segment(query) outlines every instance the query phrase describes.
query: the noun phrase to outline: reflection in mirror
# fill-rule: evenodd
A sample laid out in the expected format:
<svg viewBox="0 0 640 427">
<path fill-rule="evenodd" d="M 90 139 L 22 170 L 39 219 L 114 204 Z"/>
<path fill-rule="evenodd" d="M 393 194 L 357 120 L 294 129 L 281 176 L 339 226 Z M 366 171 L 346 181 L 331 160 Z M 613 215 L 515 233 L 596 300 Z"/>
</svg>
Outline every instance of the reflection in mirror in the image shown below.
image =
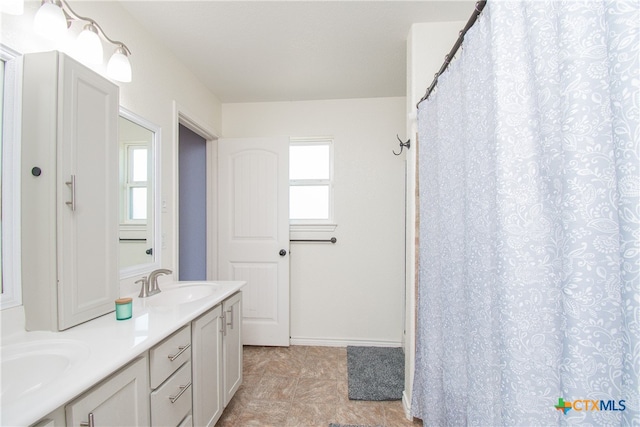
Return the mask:
<svg viewBox="0 0 640 427">
<path fill-rule="evenodd" d="M 20 214 L 20 151 L 21 111 L 19 103 L 21 87 L 19 83 L 21 72 L 20 68 L 21 58 L 20 54 L 0 43 L 0 284 L 0 310 L 22 305 L 20 234 L 21 227 Z"/>
<path fill-rule="evenodd" d="M 160 129 L 148 121 L 122 108 L 120 109 L 119 132 L 120 196 L 119 255 L 121 278 L 130 277 L 148 272 L 159 267 L 160 261 L 156 245 L 159 241 L 158 186 L 158 145 Z"/>
<path fill-rule="evenodd" d="M 4 77 L 5 61 L 0 59 L 0 131 L 0 200 L 2 200 L 2 170 L 5 168 L 2 168 L 3 150 L 3 142 L 4 138 L 2 138 L 3 132 L 3 117 L 4 95 Z M 2 235 L 3 237 L 2 228 L 2 207 L 6 203 L 2 203 L 0 206 L 0 273 L 0 295 L 2 295 L 4 288 L 4 281 L 2 271 L 4 257 L 2 257 Z"/>
</svg>

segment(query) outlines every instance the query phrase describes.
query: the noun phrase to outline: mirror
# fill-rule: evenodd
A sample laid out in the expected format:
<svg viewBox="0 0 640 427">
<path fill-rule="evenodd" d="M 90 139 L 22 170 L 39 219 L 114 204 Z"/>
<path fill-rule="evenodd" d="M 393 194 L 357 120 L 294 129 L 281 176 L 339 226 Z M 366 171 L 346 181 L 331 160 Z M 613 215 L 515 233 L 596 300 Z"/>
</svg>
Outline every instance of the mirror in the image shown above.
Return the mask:
<svg viewBox="0 0 640 427">
<path fill-rule="evenodd" d="M 22 120 L 20 102 L 21 84 L 19 84 L 21 74 L 20 69 L 21 55 L 17 52 L 0 43 L 0 214 L 0 309 L 14 307 L 22 305 L 20 238 L 21 234 L 20 195 L 20 132 Z"/>
<path fill-rule="evenodd" d="M 160 263 L 158 248 L 160 240 L 159 214 L 158 143 L 160 136 L 160 128 L 139 116 L 121 107 L 119 121 L 119 229 L 119 259 L 121 279 L 146 273 L 159 267 Z"/>
</svg>

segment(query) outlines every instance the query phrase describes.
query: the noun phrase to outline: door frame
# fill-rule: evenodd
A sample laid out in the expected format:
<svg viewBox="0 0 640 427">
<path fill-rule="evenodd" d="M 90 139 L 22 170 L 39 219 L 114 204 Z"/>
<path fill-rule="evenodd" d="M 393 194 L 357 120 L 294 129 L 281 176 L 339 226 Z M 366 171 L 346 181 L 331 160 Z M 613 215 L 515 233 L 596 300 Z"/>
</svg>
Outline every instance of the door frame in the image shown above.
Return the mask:
<svg viewBox="0 0 640 427">
<path fill-rule="evenodd" d="M 207 186 L 206 217 L 207 226 L 206 247 L 207 253 L 206 262 L 206 280 L 216 280 L 218 275 L 217 256 L 217 153 L 218 137 L 212 129 L 204 125 L 205 121 L 201 120 L 174 101 L 173 105 L 174 143 L 172 148 L 173 170 L 173 201 L 174 199 L 172 228 L 175 232 L 175 236 L 173 256 L 174 276 L 177 280 L 179 276 L 179 241 L 179 159 L 178 155 L 179 143 L 179 129 L 180 125 L 184 126 L 205 139 L 206 149 L 206 174 Z M 163 197 L 161 211 L 166 213 L 165 202 Z M 163 247 L 165 238 L 163 233 Z"/>
</svg>

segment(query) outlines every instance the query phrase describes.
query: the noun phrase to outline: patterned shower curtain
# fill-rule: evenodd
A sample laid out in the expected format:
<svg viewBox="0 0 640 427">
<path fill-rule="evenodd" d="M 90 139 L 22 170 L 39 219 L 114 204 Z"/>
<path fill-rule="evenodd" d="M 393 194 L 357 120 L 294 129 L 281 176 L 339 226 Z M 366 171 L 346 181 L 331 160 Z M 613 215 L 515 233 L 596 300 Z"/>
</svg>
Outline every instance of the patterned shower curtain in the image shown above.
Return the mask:
<svg viewBox="0 0 640 427">
<path fill-rule="evenodd" d="M 503 1 L 490 1 L 465 38 L 462 51 L 438 82 L 437 92 L 419 106 L 418 119 L 420 147 L 420 268 L 416 365 L 411 410 L 426 425 L 524 426 L 549 425 L 640 425 L 640 268 L 639 255 L 640 187 L 639 4 L 638 0 Z"/>
</svg>

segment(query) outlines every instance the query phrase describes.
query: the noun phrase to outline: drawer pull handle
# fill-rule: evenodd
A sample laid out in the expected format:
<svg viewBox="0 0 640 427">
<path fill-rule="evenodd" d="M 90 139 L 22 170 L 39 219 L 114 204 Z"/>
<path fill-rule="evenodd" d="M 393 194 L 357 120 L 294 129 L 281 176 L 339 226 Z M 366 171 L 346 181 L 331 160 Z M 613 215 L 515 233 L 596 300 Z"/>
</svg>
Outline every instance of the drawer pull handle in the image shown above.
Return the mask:
<svg viewBox="0 0 640 427">
<path fill-rule="evenodd" d="M 179 386 L 180 391 L 178 393 L 176 396 L 169 396 L 169 400 L 170 400 L 172 404 L 176 402 L 182 395 L 192 384 L 190 381 L 187 385 L 183 385 Z"/>
<path fill-rule="evenodd" d="M 169 360 L 172 361 L 173 361 L 179 357 L 183 352 L 190 348 L 190 344 L 188 344 L 184 346 L 178 346 L 179 351 L 176 354 L 172 355 L 168 355 Z"/>
<path fill-rule="evenodd" d="M 226 324 L 231 327 L 230 328 L 230 329 L 234 330 L 234 306 L 231 306 L 229 310 L 226 311 L 230 314 L 229 318 L 230 322 Z"/>
<path fill-rule="evenodd" d="M 76 211 L 76 176 L 71 174 L 70 181 L 66 181 L 65 184 L 70 187 L 71 193 L 71 200 L 64 203 L 70 207 L 72 211 Z"/>
<path fill-rule="evenodd" d="M 88 422 L 81 422 L 80 425 L 82 427 L 94 427 L 94 415 L 93 413 L 89 413 L 88 416 Z"/>
</svg>

